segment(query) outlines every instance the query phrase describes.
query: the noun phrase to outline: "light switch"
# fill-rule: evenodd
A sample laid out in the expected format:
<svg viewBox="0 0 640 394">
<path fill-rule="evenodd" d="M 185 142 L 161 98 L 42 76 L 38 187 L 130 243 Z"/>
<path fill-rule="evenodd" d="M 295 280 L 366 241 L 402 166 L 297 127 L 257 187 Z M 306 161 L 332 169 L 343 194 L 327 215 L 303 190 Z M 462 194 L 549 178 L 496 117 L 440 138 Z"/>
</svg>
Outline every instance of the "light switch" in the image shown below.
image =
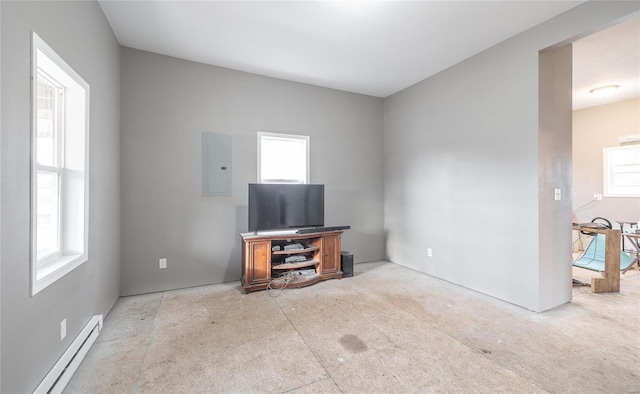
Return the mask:
<svg viewBox="0 0 640 394">
<path fill-rule="evenodd" d="M 554 190 L 554 200 L 558 201 L 561 200 L 561 189 L 557 188 L 555 189 Z"/>
</svg>

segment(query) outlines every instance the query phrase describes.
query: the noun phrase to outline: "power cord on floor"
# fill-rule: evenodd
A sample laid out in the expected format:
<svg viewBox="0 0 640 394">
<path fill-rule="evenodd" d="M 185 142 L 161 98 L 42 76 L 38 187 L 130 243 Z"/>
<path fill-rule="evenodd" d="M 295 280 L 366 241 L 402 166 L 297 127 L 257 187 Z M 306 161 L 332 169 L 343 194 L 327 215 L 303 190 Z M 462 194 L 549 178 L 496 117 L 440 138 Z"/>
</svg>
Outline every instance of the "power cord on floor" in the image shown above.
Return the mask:
<svg viewBox="0 0 640 394">
<path fill-rule="evenodd" d="M 272 297 L 276 297 L 280 295 L 285 288 L 293 281 L 294 275 L 290 272 L 288 272 L 277 278 L 272 279 L 268 284 L 266 289 L 268 294 Z M 280 287 L 274 288 L 273 289 L 272 284 L 280 284 Z"/>
<path fill-rule="evenodd" d="M 282 291 L 297 277 L 304 276 L 309 277 L 317 274 L 315 270 L 311 270 L 311 272 L 307 273 L 299 273 L 298 275 L 294 275 L 292 271 L 285 273 L 278 277 L 273 279 L 268 283 L 267 288 L 267 292 L 270 296 L 275 297 L 279 296 Z M 281 286 L 274 288 L 271 284 L 278 284 Z"/>
</svg>

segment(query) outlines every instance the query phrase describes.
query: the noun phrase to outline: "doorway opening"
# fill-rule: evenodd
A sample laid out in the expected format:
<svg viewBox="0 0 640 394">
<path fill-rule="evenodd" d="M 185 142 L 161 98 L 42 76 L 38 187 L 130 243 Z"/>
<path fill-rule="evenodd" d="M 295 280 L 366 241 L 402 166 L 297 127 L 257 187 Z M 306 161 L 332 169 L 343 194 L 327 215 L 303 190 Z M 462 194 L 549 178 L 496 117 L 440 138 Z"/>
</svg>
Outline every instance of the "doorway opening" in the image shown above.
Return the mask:
<svg viewBox="0 0 640 394">
<path fill-rule="evenodd" d="M 636 259 L 640 248 L 639 239 L 635 236 L 640 218 L 640 194 L 633 194 L 640 190 L 640 72 L 640 17 L 635 16 L 573 42 L 573 51 L 572 166 L 572 223 L 583 223 L 594 222 L 622 230 L 621 249 L 632 259 Z M 572 266 L 572 277 L 574 281 L 573 296 L 586 292 L 592 292 L 590 288 L 581 284 L 590 284 L 592 278 L 602 276 L 597 270 Z M 577 259 L 591 246 L 598 245 L 598 239 L 579 231 L 572 231 L 572 259 Z M 620 278 L 620 290 L 624 291 L 625 283 L 632 275 L 640 275 L 637 259 Z M 601 96 L 599 88 L 609 87 L 610 95 Z M 616 159 L 610 159 L 617 151 L 621 155 Z M 621 256 L 621 261 L 630 261 Z"/>
</svg>

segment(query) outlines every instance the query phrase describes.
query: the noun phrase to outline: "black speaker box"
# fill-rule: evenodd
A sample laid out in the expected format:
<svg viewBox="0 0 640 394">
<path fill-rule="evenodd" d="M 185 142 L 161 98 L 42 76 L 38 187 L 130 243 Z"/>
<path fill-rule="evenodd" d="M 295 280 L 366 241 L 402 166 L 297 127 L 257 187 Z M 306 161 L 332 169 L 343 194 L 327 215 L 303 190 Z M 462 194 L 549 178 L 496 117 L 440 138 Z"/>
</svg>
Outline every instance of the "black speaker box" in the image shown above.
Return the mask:
<svg viewBox="0 0 640 394">
<path fill-rule="evenodd" d="M 352 277 L 354 272 L 353 267 L 354 262 L 353 258 L 353 254 L 347 251 L 341 251 L 341 266 L 343 274 L 343 277 Z"/>
</svg>

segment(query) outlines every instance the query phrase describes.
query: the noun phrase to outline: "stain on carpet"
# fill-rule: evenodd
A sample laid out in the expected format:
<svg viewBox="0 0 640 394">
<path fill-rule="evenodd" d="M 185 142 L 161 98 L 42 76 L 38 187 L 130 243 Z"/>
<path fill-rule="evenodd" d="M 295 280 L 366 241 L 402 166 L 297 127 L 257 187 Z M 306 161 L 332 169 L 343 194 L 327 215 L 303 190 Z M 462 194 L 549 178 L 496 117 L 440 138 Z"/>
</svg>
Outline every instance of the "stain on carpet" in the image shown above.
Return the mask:
<svg viewBox="0 0 640 394">
<path fill-rule="evenodd" d="M 341 337 L 339 341 L 342 346 L 347 350 L 353 353 L 358 353 L 366 351 L 368 348 L 366 344 L 357 336 L 352 334 L 346 334 Z"/>
</svg>

